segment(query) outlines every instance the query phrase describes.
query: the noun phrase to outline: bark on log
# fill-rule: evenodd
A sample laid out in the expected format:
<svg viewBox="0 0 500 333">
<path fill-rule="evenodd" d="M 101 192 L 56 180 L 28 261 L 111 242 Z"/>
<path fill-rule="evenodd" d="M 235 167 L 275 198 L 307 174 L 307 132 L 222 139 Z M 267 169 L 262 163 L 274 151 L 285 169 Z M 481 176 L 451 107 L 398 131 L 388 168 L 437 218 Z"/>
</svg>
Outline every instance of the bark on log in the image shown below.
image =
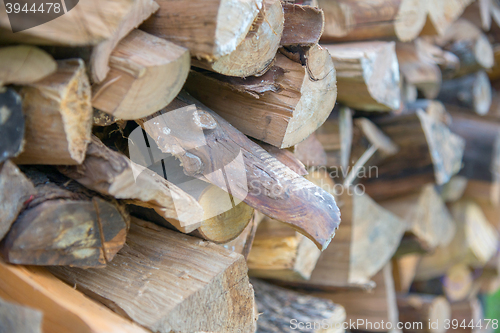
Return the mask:
<svg viewBox="0 0 500 333">
<path fill-rule="evenodd" d="M 41 327 L 42 325 L 43 314 L 41 311 L 31 308 L 14 303 L 7 302 L 0 298 L 0 332 L 19 333 L 42 333 Z"/>
<path fill-rule="evenodd" d="M 8 231 L 22 209 L 26 201 L 30 199 L 31 196 L 35 194 L 35 190 L 33 185 L 17 167 L 11 161 L 7 161 L 0 165 L 0 192 L 0 241 Z"/>
<path fill-rule="evenodd" d="M 302 176 L 307 175 L 308 173 L 304 166 L 303 162 L 296 157 L 297 152 L 293 153 L 291 151 L 284 149 L 280 149 L 276 147 L 262 142 L 258 142 L 260 146 L 266 150 L 270 154 L 293 171 L 298 174 Z M 294 147 L 296 150 L 297 145 Z M 301 144 L 305 142 L 304 140 Z"/>
<path fill-rule="evenodd" d="M 22 109 L 22 99 L 13 89 L 5 89 L 0 87 L 0 133 L 2 133 L 2 139 L 0 142 L 0 163 L 1 163 L 20 154 L 24 145 L 25 121 Z"/>
<path fill-rule="evenodd" d="M 20 45 L 0 48 L 0 87 L 3 85 L 13 84 L 22 85 L 31 84 L 55 72 L 57 68 L 57 64 L 51 56 L 42 50 L 32 46 L 28 46 Z"/>
<path fill-rule="evenodd" d="M 400 80 L 397 56 L 396 55 L 394 42 L 364 42 L 360 43 L 336 44 L 323 45 L 328 51 L 332 57 L 335 68 L 337 72 L 338 93 L 337 100 L 351 108 L 367 111 L 385 111 L 396 110 L 400 108 Z"/>
<path fill-rule="evenodd" d="M 100 333 L 118 332 L 125 333 L 148 333 L 145 329 L 114 313 L 97 302 L 91 300 L 53 276 L 43 267 L 11 265 L 6 264 L 0 259 L 0 296 L 6 300 L 43 312 L 42 326 L 43 332 L 67 332 Z"/>
<path fill-rule="evenodd" d="M 24 151 L 14 160 L 18 164 L 80 164 L 84 159 L 87 145 L 90 140 L 92 121 L 91 92 L 83 61 L 79 59 L 58 61 L 58 68 L 55 73 L 29 86 L 24 87 L 21 91 L 23 102 L 23 109 L 26 119 L 26 130 Z"/>
<path fill-rule="evenodd" d="M 324 14 L 322 10 L 316 7 L 309 6 L 290 3 L 283 3 L 284 17 L 284 25 L 283 32 L 280 43 L 281 46 L 313 46 L 318 43 L 321 36 L 324 30 Z"/>
<path fill-rule="evenodd" d="M 327 333 L 340 333 L 344 331 L 341 327 L 346 317 L 345 309 L 340 305 L 333 303 L 332 301 L 294 292 L 289 290 L 272 285 L 256 279 L 252 279 L 251 282 L 255 290 L 255 296 L 257 307 L 260 313 L 258 323 L 257 321 L 258 332 L 265 333 L 291 333 L 296 332 L 297 328 L 307 330 L 308 332 Z M 294 326 L 293 319 L 297 321 Z M 297 324 L 301 322 L 301 327 Z"/>
<path fill-rule="evenodd" d="M 192 332 L 197 331 L 228 332 L 254 332 L 256 323 L 253 291 L 246 274 L 247 268 L 243 257 L 213 244 L 188 236 L 180 234 L 144 221 L 134 220 L 131 226 L 126 245 L 110 265 L 103 269 L 74 269 L 62 267 L 52 268 L 51 272 L 91 297 L 98 300 L 116 312 L 155 332 Z"/>
<path fill-rule="evenodd" d="M 434 333 L 446 333 L 445 322 L 451 319 L 451 307 L 447 300 L 443 297 L 436 297 L 429 295 L 410 294 L 403 296 L 397 296 L 397 302 L 400 322 L 405 323 L 409 323 L 412 325 L 408 325 L 403 330 L 404 333 L 413 333 L 417 332 Z"/>
<path fill-rule="evenodd" d="M 220 115 L 245 134 L 280 148 L 290 147 L 304 140 L 321 125 L 332 111 L 336 98 L 335 70 L 327 51 L 318 46 L 314 46 L 303 53 L 300 49 L 295 55 L 306 58 L 305 64 L 290 59 L 279 52 L 276 56 L 274 64 L 267 73 L 260 77 L 238 78 L 230 78 L 206 72 L 192 71 L 186 83 L 185 89 L 196 98 Z"/>
<path fill-rule="evenodd" d="M 123 39 L 112 52 L 109 59 L 110 70 L 105 80 L 92 86 L 92 106 L 121 119 L 136 119 L 147 116 L 158 111 L 170 103 L 180 91 L 189 72 L 190 61 L 188 50 L 157 37 L 136 29 Z"/>
<path fill-rule="evenodd" d="M 101 267 L 111 260 L 124 244 L 129 223 L 128 216 L 123 207 L 115 202 L 106 201 L 96 196 L 79 185 L 71 182 L 65 177 L 54 172 L 46 174 L 34 168 L 26 168 L 26 175 L 34 183 L 36 192 L 25 204 L 24 208 L 5 237 L 1 245 L 1 250 L 6 261 L 16 264 L 39 265 L 66 265 L 82 267 Z"/>
<path fill-rule="evenodd" d="M 325 30 L 321 39 L 328 41 L 348 41 L 378 39 L 391 39 L 396 38 L 401 41 L 410 41 L 417 37 L 421 31 L 425 23 L 426 17 L 425 1 L 405 0 L 393 0 L 389 1 L 379 0 L 374 1 L 360 0 L 343 0 L 334 2 L 326 0 L 318 0 L 319 7 L 324 10 L 326 19 Z"/>
<path fill-rule="evenodd" d="M 185 175 L 211 183 L 231 194 L 234 200 L 242 201 L 271 217 L 289 224 L 309 238 L 321 249 L 326 249 L 339 223 L 339 213 L 333 197 L 295 173 L 275 159 L 259 146 L 251 141 L 220 117 L 187 94 L 183 94 L 161 112 L 140 121 L 145 130 L 156 142 L 159 148 L 156 161 L 172 155 L 181 160 Z M 229 176 L 228 182 L 224 179 Z"/>
</svg>

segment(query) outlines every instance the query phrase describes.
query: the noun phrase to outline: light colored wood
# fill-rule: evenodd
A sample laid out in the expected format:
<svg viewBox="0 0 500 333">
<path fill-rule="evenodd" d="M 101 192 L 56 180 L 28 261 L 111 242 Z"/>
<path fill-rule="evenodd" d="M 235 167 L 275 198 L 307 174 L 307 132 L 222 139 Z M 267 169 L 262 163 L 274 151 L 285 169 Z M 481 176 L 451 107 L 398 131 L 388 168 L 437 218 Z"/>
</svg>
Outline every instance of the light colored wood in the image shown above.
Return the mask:
<svg viewBox="0 0 500 333">
<path fill-rule="evenodd" d="M 43 315 L 42 311 L 19 305 L 15 303 L 7 302 L 0 298 L 0 331 L 12 333 L 41 333 L 41 326 Z"/>
<path fill-rule="evenodd" d="M 223 119 L 187 94 L 182 94 L 164 110 L 152 116 L 138 121 L 156 143 L 163 154 L 178 158 L 182 164 L 183 174 L 214 185 L 230 193 L 235 201 L 242 201 L 270 217 L 287 223 L 312 240 L 321 249 L 325 249 L 334 235 L 340 219 L 333 196 L 303 178 L 275 159 L 263 149 L 234 128 Z M 227 184 L 224 173 L 230 178 Z"/>
<path fill-rule="evenodd" d="M 58 68 L 55 73 L 29 86 L 24 87 L 20 92 L 23 99 L 23 109 L 26 119 L 26 129 L 24 151 L 14 161 L 19 164 L 52 164 L 56 165 L 65 164 L 80 164 L 84 159 L 87 146 L 90 141 L 92 120 L 91 92 L 83 61 L 78 59 L 58 61 Z"/>
<path fill-rule="evenodd" d="M 474 275 L 473 273 L 466 264 L 461 263 L 453 266 L 447 271 L 443 279 L 443 290 L 447 298 L 451 302 L 458 302 L 467 299 L 471 296 L 474 282 Z"/>
<path fill-rule="evenodd" d="M 92 86 L 92 106 L 121 119 L 136 119 L 147 116 L 160 110 L 173 100 L 181 89 L 189 72 L 190 60 L 188 50 L 157 37 L 136 29 L 131 32 L 118 44 L 109 57 L 110 70 L 105 80 Z"/>
<path fill-rule="evenodd" d="M 451 308 L 449 303 L 444 297 L 440 296 L 437 297 L 429 295 L 410 294 L 403 296 L 398 296 L 397 301 L 400 322 L 407 324 L 408 328 L 404 327 L 403 332 L 408 333 L 416 332 L 437 333 L 444 333 L 447 331 L 445 323 L 451 319 Z"/>
<path fill-rule="evenodd" d="M 246 274 L 247 268 L 243 257 L 220 246 L 168 230 L 150 223 L 134 219 L 128 236 L 127 245 L 109 266 L 103 269 L 73 269 L 60 267 L 51 269 L 54 274 L 91 297 L 95 298 L 115 311 L 156 332 L 193 332 L 197 331 L 220 332 L 254 332 L 256 323 L 253 291 Z"/>
<path fill-rule="evenodd" d="M 426 10 L 424 1 L 411 0 L 392 0 L 388 1 L 380 0 L 371 1 L 365 0 L 342 0 L 338 1 L 318 0 L 319 7 L 323 9 L 325 13 L 325 30 L 322 37 L 323 40 L 332 41 L 347 41 L 364 40 L 387 39 L 397 39 L 401 41 L 410 41 L 417 37 L 423 28 L 426 18 Z"/>
<path fill-rule="evenodd" d="M 0 241 L 4 237 L 23 208 L 25 202 L 30 199 L 35 192 L 33 185 L 17 167 L 17 166 L 9 160 L 0 165 L 0 187 L 2 190 L 0 193 Z"/>
<path fill-rule="evenodd" d="M 338 92 L 337 100 L 351 108 L 367 111 L 387 111 L 400 109 L 400 80 L 398 62 L 396 54 L 394 42 L 361 42 L 359 43 L 337 44 L 323 44 L 330 54 L 337 72 Z"/>
<path fill-rule="evenodd" d="M 129 203 L 149 208 L 153 208 L 159 215 L 168 220 L 181 231 L 189 232 L 199 227 L 203 218 L 203 208 L 194 198 L 155 172 L 133 162 L 125 156 L 106 147 L 97 137 L 93 136 L 86 153 L 85 159 L 81 165 L 71 166 L 62 166 L 58 168 L 61 173 L 75 180 L 86 187 L 102 194 L 111 196 Z M 131 157 L 135 156 L 132 145 L 130 149 Z"/>
<path fill-rule="evenodd" d="M 102 82 L 106 77 L 110 69 L 108 65 L 109 59 L 113 51 L 119 44 L 121 39 L 122 39 L 151 15 L 158 10 L 159 6 L 154 0 L 135 0 L 127 14 L 123 18 L 112 35 L 104 41 L 99 43 L 92 50 L 90 71 L 91 69 L 91 78 L 94 83 Z"/>
<path fill-rule="evenodd" d="M 291 333 L 297 330 L 304 330 L 309 332 L 324 333 L 342 333 L 346 331 L 342 326 L 346 317 L 345 309 L 340 305 L 336 304 L 329 300 L 319 298 L 299 293 L 272 285 L 257 279 L 252 279 L 251 282 L 255 290 L 255 294 L 257 307 L 260 313 L 258 323 L 258 332 L 265 333 Z"/>
<path fill-rule="evenodd" d="M 114 313 L 99 303 L 91 300 L 53 276 L 43 267 L 11 265 L 7 264 L 0 260 L 0 296 L 7 301 L 12 302 L 35 309 L 43 313 L 42 328 L 44 332 L 71 332 L 94 333 L 147 333 L 145 329 Z"/>
<path fill-rule="evenodd" d="M 441 197 L 444 202 L 454 202 L 458 200 L 463 196 L 466 189 L 468 185 L 468 180 L 465 176 L 456 175 L 451 178 L 450 181 L 443 185 L 440 192 Z"/>
<path fill-rule="evenodd" d="M 33 46 L 28 46 L 20 45 L 0 48 L 0 86 L 11 84 L 23 85 L 33 83 L 55 72 L 57 68 L 57 64 L 51 56 L 44 51 Z"/>
<path fill-rule="evenodd" d="M 395 287 L 396 292 L 404 293 L 408 293 L 413 282 L 420 259 L 420 255 L 412 253 L 397 257 L 392 258 L 393 276 Z"/>
<path fill-rule="evenodd" d="M 427 7 L 427 18 L 421 33 L 423 35 L 443 35 L 453 22 L 459 18 L 467 6 L 475 0 L 424 0 Z"/>
<path fill-rule="evenodd" d="M 316 132 L 313 132 L 310 136 L 303 141 L 299 143 L 293 147 L 293 154 L 304 166 L 309 167 L 319 167 L 327 165 L 327 156 L 325 151 L 320 141 L 317 139 Z"/>
<path fill-rule="evenodd" d="M 247 259 L 252 247 L 254 238 L 257 230 L 257 228 L 260 222 L 256 211 L 254 211 L 254 215 L 252 219 L 247 226 L 240 235 L 233 240 L 221 245 L 225 248 L 229 250 L 243 255 Z"/>
<path fill-rule="evenodd" d="M 250 30 L 244 39 L 238 45 L 235 50 L 214 60 L 208 60 L 193 58 L 192 65 L 198 67 L 210 70 L 227 76 L 244 77 L 255 75 L 259 76 L 262 75 L 272 66 L 273 60 L 278 49 L 284 28 L 284 15 L 282 6 L 280 0 L 263 0 L 262 7 L 254 21 Z"/>
<path fill-rule="evenodd" d="M 284 16 L 285 18 L 283 32 L 280 43 L 283 46 L 312 46 L 318 43 L 320 38 L 324 31 L 324 14 L 322 10 L 316 7 L 300 4 L 287 3 L 283 3 Z"/>
<path fill-rule="evenodd" d="M 289 281 L 309 279 L 319 257 L 321 252 L 314 244 L 313 242 L 283 223 L 266 217 L 259 225 L 247 262 L 250 276 L 256 277 Z"/>
<path fill-rule="evenodd" d="M 336 99 L 335 69 L 327 51 L 316 45 L 307 50 L 304 55 L 306 63 L 304 67 L 300 62 L 292 60 L 279 52 L 276 56 L 274 64 L 267 73 L 260 77 L 250 77 L 243 79 L 225 77 L 202 72 L 192 71 L 186 83 L 185 89 L 192 95 L 220 115 L 245 134 L 280 148 L 286 148 L 294 145 L 304 140 L 324 122 L 332 110 Z"/>
<path fill-rule="evenodd" d="M 233 52 L 242 41 L 246 38 L 263 6 L 263 0 L 239 0 L 235 1 L 225 0 L 191 0 L 184 2 L 173 0 L 158 0 L 160 9 L 142 25 L 141 29 L 156 36 L 166 39 L 178 45 L 188 48 L 193 57 L 214 60 Z"/>
<path fill-rule="evenodd" d="M 41 45 L 58 45 L 75 46 L 94 45 L 111 37 L 115 34 L 123 20 L 133 7 L 135 0 L 93 0 L 78 2 L 75 7 L 71 9 L 66 13 L 50 21 L 27 30 L 13 33 L 11 27 L 4 4 L 0 13 L 0 41 L 11 43 L 25 43 Z M 61 13 L 64 11 L 61 6 Z"/>
</svg>

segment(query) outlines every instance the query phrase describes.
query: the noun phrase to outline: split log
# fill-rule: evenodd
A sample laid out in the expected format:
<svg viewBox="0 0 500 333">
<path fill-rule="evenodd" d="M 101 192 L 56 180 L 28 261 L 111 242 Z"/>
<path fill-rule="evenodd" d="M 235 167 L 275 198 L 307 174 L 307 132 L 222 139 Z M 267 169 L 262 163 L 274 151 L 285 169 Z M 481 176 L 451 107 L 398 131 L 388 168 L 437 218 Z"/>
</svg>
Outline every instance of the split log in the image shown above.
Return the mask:
<svg viewBox="0 0 500 333">
<path fill-rule="evenodd" d="M 91 92 L 83 61 L 79 59 L 58 61 L 58 68 L 55 73 L 29 86 L 24 87 L 20 92 L 23 99 L 23 109 L 26 119 L 26 130 L 24 151 L 14 160 L 18 164 L 80 164 L 84 159 L 87 145 L 90 140 L 92 121 Z"/>
<path fill-rule="evenodd" d="M 339 200 L 342 216 L 342 227 L 337 231 L 335 239 L 321 255 L 308 281 L 297 281 L 291 284 L 309 288 L 320 288 L 325 290 L 354 285 L 366 285 L 370 283 L 370 278 L 376 274 L 390 259 L 396 250 L 406 227 L 404 223 L 397 217 L 381 207 L 366 195 L 357 193 L 358 189 L 349 189 L 345 188 Z M 375 238 L 369 235 L 380 235 Z"/>
<path fill-rule="evenodd" d="M 407 224 L 407 231 L 413 234 L 417 239 L 423 249 L 433 249 L 439 246 L 447 246 L 452 240 L 455 233 L 455 224 L 445 204 L 431 183 L 422 188 L 422 190 L 416 193 L 381 202 L 381 206 L 398 216 Z"/>
<path fill-rule="evenodd" d="M 326 19 L 325 30 L 321 39 L 328 41 L 349 41 L 379 39 L 391 39 L 396 38 L 401 41 L 410 41 L 417 37 L 421 31 L 425 23 L 426 17 L 425 1 L 405 0 L 394 0 L 388 1 L 378 0 L 374 1 L 360 0 L 343 0 L 334 2 L 326 0 L 318 0 L 319 7 L 324 10 Z"/>
<path fill-rule="evenodd" d="M 340 333 L 344 331 L 342 325 L 346 317 L 345 309 L 340 305 L 333 303 L 332 301 L 298 293 L 266 283 L 252 278 L 251 282 L 255 290 L 255 298 L 258 309 L 260 313 L 258 323 L 257 321 L 258 332 L 265 333 L 293 333 L 298 329 L 310 332 L 325 333 Z"/>
<path fill-rule="evenodd" d="M 364 180 L 362 183 L 365 187 L 368 194 L 376 200 L 386 199 L 416 190 L 428 183 L 444 184 L 455 174 L 460 170 L 464 147 L 464 140 L 439 121 L 419 108 L 415 113 L 411 111 L 396 115 L 371 119 L 399 148 L 399 152 L 387 158 L 378 165 L 377 177 Z"/>
<path fill-rule="evenodd" d="M 128 227 L 128 215 L 120 205 L 115 202 L 106 201 L 87 191 L 79 185 L 71 182 L 65 177 L 56 173 L 45 174 L 34 168 L 29 168 L 25 170 L 29 179 L 34 183 L 36 192 L 25 204 L 24 208 L 5 237 L 1 245 L 1 249 L 5 261 L 16 264 L 39 265 L 66 265 L 84 267 L 101 267 L 111 260 L 124 244 Z"/>
<path fill-rule="evenodd" d="M 417 271 L 416 280 L 424 280 L 444 275 L 449 268 L 456 264 L 463 263 L 475 267 L 479 267 L 483 266 L 496 254 L 499 241 L 499 237 L 496 231 L 487 221 L 480 207 L 471 201 L 458 201 L 452 205 L 451 211 L 456 224 L 456 231 L 455 236 L 448 246 L 444 247 L 439 247 L 431 254 L 423 256 Z"/>
<path fill-rule="evenodd" d="M 23 208 L 24 204 L 29 200 L 31 196 L 35 194 L 35 190 L 32 183 L 25 176 L 12 162 L 7 161 L 0 165 L 0 189 L 3 189 L 0 192 L 0 241 L 4 237 Z"/>
<path fill-rule="evenodd" d="M 105 80 L 92 86 L 92 106 L 121 119 L 136 119 L 150 115 L 168 105 L 179 92 L 183 85 L 189 72 L 190 60 L 188 50 L 157 37 L 135 29 L 119 43 L 109 57 L 110 70 Z"/>
<path fill-rule="evenodd" d="M 147 222 L 133 219 L 126 245 L 109 266 L 102 269 L 80 269 L 61 267 L 51 268 L 51 272 L 90 297 L 98 300 L 116 312 L 155 332 L 193 332 L 197 331 L 226 332 L 254 332 L 256 323 L 253 291 L 246 274 L 247 268 L 243 257 L 214 244 L 168 230 Z"/>
<path fill-rule="evenodd" d="M 12 302 L 35 309 L 43 313 L 42 328 L 43 332 L 67 332 L 100 333 L 118 332 L 129 333 L 146 333 L 145 329 L 114 313 L 99 303 L 91 300 L 53 276 L 44 267 L 9 265 L 0 260 L 0 296 L 6 300 Z"/>
<path fill-rule="evenodd" d="M 430 295 L 409 294 L 404 296 L 397 296 L 397 302 L 400 322 L 407 324 L 403 330 L 404 333 L 426 332 L 427 333 L 446 333 L 445 323 L 451 319 L 451 307 L 447 300 L 443 297 L 437 297 Z"/>
<path fill-rule="evenodd" d="M 361 43 L 335 44 L 323 45 L 328 51 L 332 57 L 335 68 L 337 72 L 338 93 L 337 100 L 351 108 L 367 111 L 385 111 L 396 110 L 400 108 L 400 80 L 397 56 L 396 55 L 394 42 L 365 42 Z"/>
<path fill-rule="evenodd" d="M 249 268 L 249 275 L 255 277 L 289 281 L 309 279 L 319 257 L 321 252 L 314 244 L 313 242 L 283 223 L 266 217 L 260 224 L 257 230 L 251 251 L 248 257 L 247 263 Z"/>
<path fill-rule="evenodd" d="M 112 52 L 119 44 L 121 40 L 135 28 L 138 26 L 159 8 L 158 4 L 153 0 L 135 0 L 127 14 L 123 18 L 112 35 L 104 41 L 98 44 L 93 48 L 91 56 L 91 64 L 90 68 L 91 72 L 91 78 L 94 83 L 100 83 L 105 79 L 110 69 L 108 65 Z"/>
<path fill-rule="evenodd" d="M 420 259 L 420 255 L 412 253 L 401 256 L 395 256 L 392 260 L 393 276 L 395 288 L 396 292 L 405 293 L 405 294 L 409 292 L 413 282 Z"/>
<path fill-rule="evenodd" d="M 75 46 L 94 45 L 112 37 L 119 28 L 124 19 L 134 6 L 134 0 L 92 0 L 79 2 L 73 1 L 59 8 L 59 13 L 54 6 L 50 16 L 51 20 L 44 22 L 39 19 L 47 19 L 47 16 L 23 15 L 23 19 L 9 20 L 6 10 L 0 12 L 0 39 L 5 43 L 25 43 L 41 45 L 60 45 Z"/>
<path fill-rule="evenodd" d="M 280 44 L 280 39 L 284 30 L 284 16 L 282 4 L 279 0 L 262 0 L 262 7 L 254 21 L 250 30 L 246 36 L 236 48 L 234 51 L 219 58 L 206 60 L 200 60 L 193 58 L 192 62 L 194 66 L 217 72 L 218 73 L 229 76 L 244 77 L 255 75 L 259 76 L 265 73 L 272 64 L 274 58 Z"/>
<path fill-rule="evenodd" d="M 480 323 L 486 326 L 487 321 L 484 321 L 484 315 L 481 303 L 477 298 L 473 298 L 473 299 L 451 304 L 451 326 L 449 331 L 458 332 L 468 333 L 479 332 L 484 331 L 479 327 L 475 327 Z M 474 323 L 473 327 L 469 327 L 469 323 Z M 492 322 L 489 326 L 491 327 Z"/>
<path fill-rule="evenodd" d="M 242 201 L 272 218 L 288 223 L 313 241 L 321 249 L 326 249 L 339 223 L 339 214 L 333 196 L 314 185 L 292 171 L 242 134 L 220 117 L 187 94 L 182 94 L 164 110 L 152 116 L 138 121 L 149 135 L 154 139 L 161 154 L 156 157 L 156 161 L 172 155 L 181 160 L 185 175 L 209 182 L 231 194 L 234 200 Z"/>
<path fill-rule="evenodd" d="M 307 138 L 293 147 L 293 155 L 305 166 L 309 168 L 316 167 L 327 166 L 327 155 L 323 146 L 316 136 L 316 131 Z"/>
<path fill-rule="evenodd" d="M 467 6 L 475 0 L 437 0 L 435 1 L 426 1 L 427 9 L 427 18 L 424 26 L 422 29 L 421 35 L 443 35 L 447 29 L 451 26 L 453 22 L 459 18 Z"/>
<path fill-rule="evenodd" d="M 459 70 L 454 76 L 461 76 L 469 74 L 479 70 L 490 69 L 494 64 L 494 54 L 493 49 L 486 35 L 481 30 L 465 19 L 459 19 L 450 26 L 446 31 L 444 35 L 436 38 L 435 43 L 440 47 L 447 51 L 451 52 L 459 58 L 460 64 Z"/>
<path fill-rule="evenodd" d="M 22 98 L 13 90 L 0 87 L 0 133 L 2 133 L 2 139 L 0 142 L 0 163 L 1 163 L 20 154 L 24 145 L 25 121 L 22 110 Z"/>
<path fill-rule="evenodd" d="M 42 333 L 41 327 L 42 325 L 43 314 L 41 311 L 14 303 L 4 301 L 0 297 L 0 331 L 12 333 Z"/>
<path fill-rule="evenodd" d="M 437 97 L 440 89 L 442 76 L 441 71 L 438 65 L 423 58 L 419 53 L 418 45 L 415 43 L 397 43 L 396 48 L 397 56 L 400 70 L 406 82 L 414 86 L 422 93 L 425 98 L 432 99 Z"/>
<path fill-rule="evenodd" d="M 276 147 L 262 142 L 258 142 L 261 147 L 265 149 L 265 150 L 279 161 L 288 167 L 293 171 L 302 176 L 307 175 L 308 173 L 303 163 L 300 159 L 296 157 L 297 153 L 296 147 L 299 145 L 294 146 L 295 153 L 285 149 L 280 149 Z M 306 142 L 309 138 L 299 144 Z M 313 132 L 310 137 L 314 135 Z M 304 153 L 302 151 L 302 156 Z M 303 158 L 305 157 L 301 156 Z"/>
<path fill-rule="evenodd" d="M 346 309 L 346 322 L 356 322 L 356 329 L 371 332 L 401 332 L 397 327 L 398 319 L 398 311 L 394 283 L 391 272 L 391 266 L 389 262 L 372 278 L 376 285 L 372 292 L 368 292 L 360 290 L 350 290 L 335 292 L 313 292 L 311 295 L 331 300 L 336 304 L 340 304 Z"/>
<path fill-rule="evenodd" d="M 11 84 L 23 85 L 33 83 L 55 72 L 57 68 L 57 64 L 51 56 L 44 51 L 35 47 L 20 45 L 0 48 L 0 86 Z"/>
<path fill-rule="evenodd" d="M 267 73 L 260 77 L 236 78 L 231 78 L 212 73 L 200 71 L 191 71 L 185 86 L 186 90 L 196 98 L 220 115 L 245 134 L 280 148 L 290 147 L 304 140 L 321 125 L 332 111 L 336 98 L 335 70 L 327 51 L 318 46 L 314 46 L 303 53 L 299 50 L 296 56 L 305 57 L 305 64 L 292 60 L 279 52 L 276 56 L 274 64 Z"/>
<path fill-rule="evenodd" d="M 85 159 L 81 165 L 71 166 L 62 166 L 57 169 L 68 177 L 75 180 L 86 187 L 99 193 L 123 200 L 127 203 L 154 209 L 159 215 L 168 220 L 181 231 L 189 232 L 199 227 L 203 214 L 202 208 L 192 197 L 164 178 L 153 171 L 144 168 L 130 160 L 125 156 L 106 147 L 97 137 L 93 136 L 87 150 Z"/>
<path fill-rule="evenodd" d="M 281 46 L 313 46 L 318 43 L 321 36 L 324 30 L 324 14 L 322 10 L 316 7 L 300 4 L 286 3 L 283 3 L 284 19 L 284 25 L 283 32 L 280 43 Z"/>
</svg>

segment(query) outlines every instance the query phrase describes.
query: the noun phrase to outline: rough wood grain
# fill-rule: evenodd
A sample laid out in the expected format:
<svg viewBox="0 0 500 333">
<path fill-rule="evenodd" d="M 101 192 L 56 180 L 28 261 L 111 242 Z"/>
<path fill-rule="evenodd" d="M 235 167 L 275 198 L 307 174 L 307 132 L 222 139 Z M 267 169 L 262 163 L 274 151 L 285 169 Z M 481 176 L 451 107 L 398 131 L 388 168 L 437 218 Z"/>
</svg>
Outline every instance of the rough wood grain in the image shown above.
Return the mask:
<svg viewBox="0 0 500 333">
<path fill-rule="evenodd" d="M 188 236 L 180 234 L 140 220 L 133 220 L 126 245 L 109 266 L 103 269 L 73 269 L 60 267 L 51 269 L 54 274 L 91 297 L 97 299 L 115 311 L 156 332 L 193 332 L 197 331 L 226 332 L 254 332 L 256 323 L 253 291 L 246 274 L 247 267 L 242 256 L 216 245 Z"/>
<path fill-rule="evenodd" d="M 333 196 L 314 185 L 295 173 L 275 159 L 259 146 L 251 141 L 219 116 L 185 93 L 159 113 L 140 121 L 141 126 L 155 141 L 159 148 L 160 156 L 174 156 L 182 162 L 185 175 L 209 182 L 230 193 L 234 199 L 242 200 L 250 206 L 271 217 L 289 224 L 309 238 L 321 249 L 326 249 L 339 223 L 339 214 Z M 230 178 L 227 185 L 224 174 Z"/>
<path fill-rule="evenodd" d="M 21 85 L 33 83 L 55 72 L 57 68 L 57 64 L 51 56 L 42 50 L 32 46 L 28 46 L 20 45 L 0 48 L 0 85 L 16 84 Z"/>
<path fill-rule="evenodd" d="M 262 77 L 230 78 L 206 72 L 192 71 L 186 83 L 185 89 L 196 98 L 220 115 L 245 134 L 280 148 L 290 147 L 304 140 L 321 125 L 332 111 L 336 98 L 335 69 L 327 51 L 316 45 L 304 52 L 300 48 L 294 55 L 306 58 L 305 64 L 290 59 L 281 53 L 277 54 L 273 66 Z"/>
<path fill-rule="evenodd" d="M 321 36 L 324 30 L 324 14 L 322 10 L 316 7 L 283 2 L 284 18 L 284 26 L 280 44 L 283 46 L 312 46 L 318 43 Z"/>
<path fill-rule="evenodd" d="M 83 61 L 79 59 L 58 61 L 58 68 L 55 73 L 29 86 L 24 87 L 21 91 L 23 102 L 23 110 L 26 120 L 25 144 L 23 153 L 16 158 L 15 162 L 19 164 L 79 164 L 83 161 L 87 145 L 90 140 L 92 121 L 91 92 Z"/>
<path fill-rule="evenodd" d="M 120 41 L 109 57 L 110 70 L 105 80 L 92 86 L 92 106 L 121 119 L 136 119 L 147 116 L 161 109 L 173 100 L 183 86 L 189 71 L 190 62 L 188 50 L 172 43 L 139 30 L 135 29 Z"/>
<path fill-rule="evenodd" d="M 429 295 L 410 294 L 403 296 L 398 296 L 397 301 L 399 316 L 399 320 L 404 323 L 411 323 L 411 325 L 407 325 L 409 329 L 403 329 L 403 332 L 408 333 L 416 332 L 437 333 L 444 333 L 447 331 L 445 327 L 445 321 L 451 319 L 451 307 L 445 297 L 436 297 Z"/>
</svg>

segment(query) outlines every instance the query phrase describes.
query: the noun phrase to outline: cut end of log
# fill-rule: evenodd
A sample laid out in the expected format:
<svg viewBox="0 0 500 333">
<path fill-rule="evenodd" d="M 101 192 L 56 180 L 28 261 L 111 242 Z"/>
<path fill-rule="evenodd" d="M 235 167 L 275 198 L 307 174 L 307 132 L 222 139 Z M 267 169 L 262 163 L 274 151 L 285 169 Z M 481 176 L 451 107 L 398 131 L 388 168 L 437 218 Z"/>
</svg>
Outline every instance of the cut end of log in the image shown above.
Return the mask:
<svg viewBox="0 0 500 333">
<path fill-rule="evenodd" d="M 413 40 L 420 34 L 425 24 L 427 14 L 426 1 L 418 0 L 404 0 L 400 2 L 398 13 L 395 19 L 394 29 L 397 37 L 400 41 L 405 42 Z"/>
<path fill-rule="evenodd" d="M 49 54 L 39 48 L 32 46 L 20 45 L 0 48 L 0 86 L 11 84 L 24 85 L 33 83 L 55 72 L 57 68 L 57 64 Z"/>
<path fill-rule="evenodd" d="M 474 109 L 479 115 L 483 115 L 487 114 L 490 108 L 492 101 L 492 91 L 490 82 L 487 74 L 483 71 L 476 73 L 476 79 L 473 84 L 472 89 Z"/>
</svg>

